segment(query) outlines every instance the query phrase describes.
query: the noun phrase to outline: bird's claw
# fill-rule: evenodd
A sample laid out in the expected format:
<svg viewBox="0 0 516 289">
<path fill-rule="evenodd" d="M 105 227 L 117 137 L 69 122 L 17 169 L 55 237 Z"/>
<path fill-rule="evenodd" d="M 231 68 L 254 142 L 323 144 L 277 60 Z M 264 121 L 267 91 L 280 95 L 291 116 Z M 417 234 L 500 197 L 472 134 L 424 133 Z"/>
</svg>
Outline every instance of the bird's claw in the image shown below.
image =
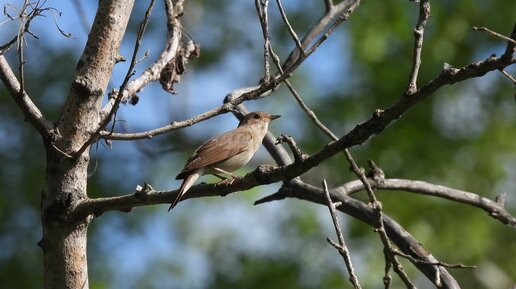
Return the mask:
<svg viewBox="0 0 516 289">
<path fill-rule="evenodd" d="M 228 186 L 233 184 L 235 180 L 240 179 L 240 177 L 236 176 L 232 176 L 234 177 L 227 178 L 217 183 L 217 185 L 221 185 Z"/>
</svg>

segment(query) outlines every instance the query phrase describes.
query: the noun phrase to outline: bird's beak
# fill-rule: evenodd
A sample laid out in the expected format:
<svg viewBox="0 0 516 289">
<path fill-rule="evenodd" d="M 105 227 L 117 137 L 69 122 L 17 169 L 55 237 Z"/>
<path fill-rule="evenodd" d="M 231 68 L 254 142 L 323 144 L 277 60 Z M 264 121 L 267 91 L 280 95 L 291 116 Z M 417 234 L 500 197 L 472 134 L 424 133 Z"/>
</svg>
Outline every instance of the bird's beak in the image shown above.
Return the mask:
<svg viewBox="0 0 516 289">
<path fill-rule="evenodd" d="M 270 120 L 273 120 L 281 117 L 281 115 L 270 115 L 269 119 L 270 117 Z"/>
</svg>

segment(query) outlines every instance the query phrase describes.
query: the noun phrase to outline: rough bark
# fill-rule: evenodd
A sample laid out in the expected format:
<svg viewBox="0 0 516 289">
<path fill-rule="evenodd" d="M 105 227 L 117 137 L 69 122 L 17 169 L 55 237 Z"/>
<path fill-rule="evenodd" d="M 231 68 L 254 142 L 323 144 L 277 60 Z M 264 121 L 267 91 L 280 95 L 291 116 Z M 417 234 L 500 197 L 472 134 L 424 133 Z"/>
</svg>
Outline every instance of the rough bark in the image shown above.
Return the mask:
<svg viewBox="0 0 516 289">
<path fill-rule="evenodd" d="M 69 214 L 79 201 L 87 198 L 87 171 L 89 160 L 88 149 L 81 155 L 74 154 L 89 139 L 99 123 L 99 114 L 103 97 L 117 57 L 121 41 L 125 32 L 134 1 L 124 0 L 101 0 L 96 17 L 83 54 L 77 65 L 76 74 L 55 130 L 56 134 L 54 139 L 44 139 L 47 150 L 47 163 L 45 185 L 42 194 L 42 209 L 43 239 L 40 244 L 44 251 L 44 287 L 53 289 L 62 288 L 88 288 L 87 261 L 87 230 L 90 220 L 89 216 L 79 219 L 69 218 Z"/>
</svg>

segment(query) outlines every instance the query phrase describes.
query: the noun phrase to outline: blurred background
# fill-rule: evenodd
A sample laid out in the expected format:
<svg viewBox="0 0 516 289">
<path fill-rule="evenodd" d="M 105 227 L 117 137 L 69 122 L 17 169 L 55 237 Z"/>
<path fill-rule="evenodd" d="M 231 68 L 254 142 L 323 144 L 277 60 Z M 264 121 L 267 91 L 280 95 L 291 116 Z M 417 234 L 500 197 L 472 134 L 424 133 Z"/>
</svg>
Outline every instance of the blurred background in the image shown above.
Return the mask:
<svg viewBox="0 0 516 289">
<path fill-rule="evenodd" d="M 351 288 L 341 257 L 325 240 L 327 236 L 335 237 L 327 207 L 292 199 L 253 206 L 254 200 L 275 192 L 279 183 L 223 197 L 193 199 L 181 203 L 169 214 L 165 204 L 136 209 L 129 213 L 110 212 L 93 221 L 88 234 L 90 288 Z M 376 160 L 388 177 L 423 180 L 473 192 L 492 199 L 503 191 L 508 193 L 507 208 L 516 215 L 516 109 L 514 85 L 499 72 L 491 72 L 485 76 L 443 88 L 408 112 L 379 135 L 351 151 L 363 167 L 368 159 Z M 418 16 L 419 4 L 406 1 L 364 1 L 354 14 L 296 71 L 291 80 L 306 102 L 337 135 L 342 136 L 359 123 L 369 118 L 375 109 L 388 107 L 405 89 L 411 65 L 414 27 Z M 191 62 L 181 82 L 175 86 L 178 95 L 166 94 L 157 83 L 145 87 L 136 106 L 124 105 L 118 113 L 117 131 L 136 132 L 158 127 L 173 121 L 189 118 L 221 104 L 226 94 L 237 88 L 257 84 L 263 74 L 263 49 L 261 32 L 253 1 L 192 1 L 187 1 L 183 22 L 185 29 L 201 47 L 201 58 Z M 477 269 L 450 269 L 463 288 L 508 288 L 516 282 L 516 235 L 514 230 L 489 217 L 481 210 L 444 200 L 401 192 L 377 192 L 386 213 L 398 221 L 441 261 L 477 265 Z M 42 288 L 42 251 L 35 245 L 41 238 L 39 203 L 45 168 L 43 143 L 17 108 L 2 83 L 0 90 L 0 288 Z M 148 140 L 133 142 L 113 142 L 112 149 L 100 142 L 93 147 L 89 184 L 89 197 L 113 196 L 132 193 L 137 185 L 146 181 L 158 190 L 176 189 L 181 184 L 174 179 L 192 150 L 208 138 L 235 127 L 238 121 L 229 113 L 190 127 Z M 34 20 L 30 28 L 40 39 L 27 35 L 25 75 L 26 89 L 48 118 L 56 120 L 70 87 L 70 83 L 96 10 L 96 1 L 47 1 L 46 5 L 57 10 Z M 515 22 L 516 4 L 503 0 L 432 1 L 432 15 L 426 28 L 419 85 L 423 85 L 438 75 L 444 64 L 460 67 L 505 51 L 506 42 L 485 33 L 472 31 L 472 26 L 484 26 L 508 36 Z M 249 108 L 284 115 L 269 128 L 275 134 L 285 133 L 294 137 L 305 153 L 313 153 L 329 141 L 306 117 L 285 88 L 281 87 L 271 97 L 247 103 Z M 346 239 L 362 285 L 367 288 L 381 288 L 384 264 L 381 243 L 372 228 L 341 214 Z M 137 65 L 135 74 L 140 75 L 159 55 L 166 38 L 164 4 L 157 0 L 140 52 L 150 51 L 150 56 Z M 283 4 L 297 34 L 301 36 L 318 20 L 324 9 L 323 1 L 291 1 Z M 319 187 L 323 178 L 333 187 L 354 179 L 343 156 L 336 156 L 301 177 Z M 270 13 L 272 44 L 281 58 L 285 59 L 294 46 L 275 5 L 271 0 Z M 149 1 L 137 1 L 120 53 L 130 59 L 138 26 Z M 0 19 L 0 45 L 15 36 L 19 24 L 3 14 Z M 263 147 L 249 165 L 236 173 L 242 175 L 263 163 L 274 163 Z M 128 66 L 128 62 L 117 64 L 108 89 L 119 88 Z M 431 284 L 405 260 L 406 270 L 419 288 L 432 288 Z M 1 0 L 8 14 L 15 15 L 23 0 Z M 5 54 L 16 72 L 17 60 L 15 47 Z M 215 182 L 217 178 L 203 177 L 204 182 Z M 394 276 L 394 287 L 403 286 Z M 72 37 L 62 36 L 57 26 Z M 507 71 L 516 74 L 514 66 Z"/>
</svg>

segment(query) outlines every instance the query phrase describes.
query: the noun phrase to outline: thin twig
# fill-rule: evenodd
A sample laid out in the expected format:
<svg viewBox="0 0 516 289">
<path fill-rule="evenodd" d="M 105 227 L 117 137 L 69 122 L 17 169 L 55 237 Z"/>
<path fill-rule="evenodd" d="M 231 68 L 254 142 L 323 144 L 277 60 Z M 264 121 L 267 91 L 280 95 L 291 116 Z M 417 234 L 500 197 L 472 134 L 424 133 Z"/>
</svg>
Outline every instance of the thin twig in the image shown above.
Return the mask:
<svg viewBox="0 0 516 289">
<path fill-rule="evenodd" d="M 461 263 L 456 264 L 452 264 L 439 261 L 437 262 L 431 262 L 423 260 L 420 260 L 415 258 L 396 249 L 395 248 L 392 252 L 392 253 L 407 259 L 414 263 L 422 264 L 439 266 L 449 268 L 475 268 L 478 266 L 472 265 L 465 265 Z"/>
<path fill-rule="evenodd" d="M 279 75 L 274 77 L 274 80 L 269 83 L 264 83 L 245 92 L 234 98 L 230 101 L 218 107 L 183 121 L 174 121 L 162 127 L 138 133 L 113 133 L 106 131 L 100 132 L 103 138 L 115 140 L 131 140 L 151 138 L 171 131 L 195 124 L 223 113 L 229 112 L 237 106 L 245 101 L 259 98 L 263 96 L 272 89 L 276 87 L 277 83 L 284 82 L 304 61 L 307 58 L 333 33 L 337 26 L 349 18 L 349 17 L 359 5 L 360 0 L 356 0 L 353 4 L 341 7 L 348 8 L 327 30 L 310 48 L 306 53 L 304 57 L 297 57 L 295 61 L 290 64 L 289 59 L 283 66 L 284 71 Z M 344 1 L 338 5 L 345 4 Z M 340 8 L 336 10 L 334 11 L 340 11 Z"/>
<path fill-rule="evenodd" d="M 354 11 L 360 4 L 361 0 L 356 0 L 355 2 L 349 5 L 345 11 L 341 14 L 339 16 L 320 38 L 308 49 L 306 50 L 306 54 L 309 55 L 314 51 L 327 39 L 329 35 L 333 33 L 336 28 L 342 23 L 348 20 L 351 15 Z"/>
<path fill-rule="evenodd" d="M 137 61 L 137 56 L 145 30 L 147 26 L 155 1 L 156 0 L 151 0 L 145 14 L 143 21 L 140 25 L 135 44 L 130 64 L 127 72 L 123 82 L 119 89 L 119 91 L 114 104 L 107 116 L 103 119 L 100 122 L 97 129 L 75 154 L 76 157 L 80 156 L 91 144 L 98 140 L 100 133 L 106 126 L 111 120 L 113 116 L 116 118 L 116 113 L 117 111 L 123 96 L 123 92 L 128 83 L 130 78 L 134 75 L 134 67 Z M 111 131 L 112 133 L 114 129 L 115 121 L 113 121 Z"/>
<path fill-rule="evenodd" d="M 419 19 L 414 30 L 414 38 L 413 59 L 412 68 L 409 79 L 409 83 L 406 89 L 406 94 L 409 95 L 417 91 L 417 83 L 418 75 L 421 64 L 421 54 L 423 46 L 423 39 L 425 26 L 429 17 L 431 12 L 431 8 L 430 4 L 428 0 L 421 0 L 420 3 Z"/>
<path fill-rule="evenodd" d="M 351 169 L 364 185 L 366 192 L 369 198 L 370 205 L 376 217 L 377 222 L 375 228 L 379 235 L 384 247 L 384 253 L 386 261 L 392 263 L 393 268 L 400 278 L 403 281 L 407 288 L 416 288 L 414 284 L 410 280 L 403 267 L 397 258 L 392 252 L 394 249 L 387 234 L 383 221 L 383 216 L 382 205 L 377 199 L 372 188 L 365 175 L 363 169 L 359 167 L 347 149 L 344 150 L 345 156 L 351 166 Z M 383 279 L 390 278 L 387 275 Z"/>
<path fill-rule="evenodd" d="M 356 7 L 359 4 L 360 0 L 345 0 L 334 6 L 330 10 L 326 10 L 325 14 L 321 16 L 317 23 L 311 27 L 309 31 L 305 34 L 301 41 L 302 47 L 305 49 L 330 26 L 332 22 L 342 14 L 349 10 L 353 11 Z M 283 69 L 287 70 L 293 63 L 297 62 L 301 52 L 297 49 L 292 50 L 288 57 L 283 65 Z"/>
<path fill-rule="evenodd" d="M 29 0 L 24 0 L 24 3 L 19 14 L 20 23 L 18 31 L 18 35 L 17 39 L 18 41 L 17 45 L 19 65 L 20 83 L 20 92 L 19 90 L 20 97 L 23 95 L 25 83 L 24 85 L 24 63 L 25 65 L 24 57 L 24 53 L 25 41 L 24 34 L 26 31 L 25 27 L 27 27 L 27 23 L 30 19 L 27 14 L 26 11 L 29 4 Z"/>
<path fill-rule="evenodd" d="M 348 248 L 347 248 L 340 224 L 339 224 L 336 212 L 336 207 L 331 199 L 326 180 L 323 180 L 323 188 L 326 197 L 327 203 L 334 226 L 338 239 L 339 243 L 338 244 L 333 241 L 328 237 L 327 240 L 333 247 L 335 247 L 343 258 L 349 275 L 349 280 L 356 289 L 361 289 L 361 287 L 355 272 L 351 259 Z"/>
<path fill-rule="evenodd" d="M 294 156 L 295 163 L 296 162 L 301 161 L 305 159 L 306 159 L 307 155 L 303 154 L 301 150 L 297 145 L 297 144 L 291 136 L 285 134 L 281 134 L 276 140 L 276 144 L 281 144 L 285 142 L 288 144 Z"/>
<path fill-rule="evenodd" d="M 264 83 L 269 83 L 271 78 L 270 73 L 270 62 L 269 64 L 270 56 L 270 51 L 269 49 L 271 45 L 270 42 L 269 27 L 268 12 L 268 8 L 269 0 L 255 0 L 255 4 L 256 8 L 259 18 L 262 30 L 264 41 L 264 75 L 263 79 Z"/>
<path fill-rule="evenodd" d="M 500 38 L 510 42 L 514 44 L 516 44 L 516 40 L 515 40 L 511 38 L 498 33 L 489 29 L 485 27 L 479 27 L 473 26 L 473 30 L 478 31 L 483 31 L 487 32 L 492 35 Z"/>
<path fill-rule="evenodd" d="M 139 76 L 128 83 L 123 93 L 121 103 L 125 102 L 129 99 L 133 97 L 147 85 L 152 82 L 160 79 L 162 73 L 167 64 L 177 57 L 178 52 L 182 35 L 182 29 L 178 19 L 183 14 L 183 8 L 182 3 L 185 1 L 177 1 L 174 6 L 171 0 L 165 0 L 166 14 L 167 18 L 168 38 L 163 50 L 158 59 Z M 110 98 L 101 111 L 101 117 L 105 117 L 111 110 L 115 102 L 116 98 Z M 103 131 L 104 135 L 109 132 Z M 119 94 L 117 90 L 115 94 Z"/>
<path fill-rule="evenodd" d="M 515 78 L 510 74 L 504 70 L 502 69 L 499 71 L 510 80 L 516 85 L 516 78 Z"/>
<path fill-rule="evenodd" d="M 302 44 L 297 35 L 295 31 L 292 27 L 290 23 L 282 6 L 281 0 L 276 0 L 281 16 L 284 22 L 288 29 L 290 34 L 294 41 L 302 56 L 304 56 L 305 53 Z"/>
</svg>

